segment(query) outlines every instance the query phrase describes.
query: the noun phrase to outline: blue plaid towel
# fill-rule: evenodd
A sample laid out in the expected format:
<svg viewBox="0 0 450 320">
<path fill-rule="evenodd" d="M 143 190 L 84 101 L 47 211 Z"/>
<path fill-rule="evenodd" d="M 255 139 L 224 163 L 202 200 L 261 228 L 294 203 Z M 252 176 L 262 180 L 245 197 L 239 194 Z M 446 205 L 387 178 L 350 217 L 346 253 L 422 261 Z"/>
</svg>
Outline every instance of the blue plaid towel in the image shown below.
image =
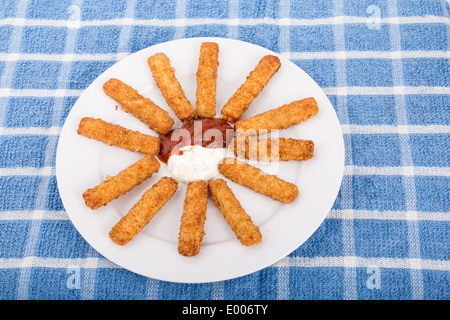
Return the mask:
<svg viewBox="0 0 450 320">
<path fill-rule="evenodd" d="M 0 299 L 327 299 L 449 299 L 450 239 L 449 223 L 450 173 L 449 4 L 443 0 L 417 0 L 249 1 L 226 0 L 176 1 L 143 0 L 97 1 L 0 0 Z M 85 88 L 104 71 L 121 59 L 141 49 L 169 40 L 199 36 L 210 36 L 232 38 L 250 42 L 282 54 L 307 72 L 323 89 L 333 104 L 342 126 L 346 150 L 345 173 L 340 191 L 330 213 L 316 232 L 301 246 L 277 263 L 252 274 L 231 280 L 201 284 L 178 284 L 142 277 L 113 264 L 98 253 L 81 237 L 67 216 L 59 195 L 55 175 L 55 154 L 60 131 L 68 113 Z"/>
</svg>

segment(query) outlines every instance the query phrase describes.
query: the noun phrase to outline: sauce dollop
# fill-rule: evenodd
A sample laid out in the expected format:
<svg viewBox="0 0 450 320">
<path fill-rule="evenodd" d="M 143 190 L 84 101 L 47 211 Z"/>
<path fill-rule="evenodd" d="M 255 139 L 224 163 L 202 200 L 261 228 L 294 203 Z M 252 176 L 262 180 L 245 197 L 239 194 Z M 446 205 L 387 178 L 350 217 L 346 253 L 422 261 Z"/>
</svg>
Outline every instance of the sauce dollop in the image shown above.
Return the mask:
<svg viewBox="0 0 450 320">
<path fill-rule="evenodd" d="M 182 147 L 183 155 L 171 155 L 168 160 L 167 165 L 167 169 L 174 178 L 183 183 L 187 184 L 194 181 L 200 181 L 198 180 L 208 181 L 219 175 L 218 164 L 223 161 L 227 153 L 227 149 L 223 148 L 206 148 L 199 145 L 195 145 L 191 146 Z"/>
<path fill-rule="evenodd" d="M 188 119 L 184 120 L 181 128 L 172 130 L 165 134 L 159 136 L 161 142 L 158 157 L 162 162 L 166 163 L 171 155 L 183 155 L 183 147 L 198 145 L 207 148 L 226 148 L 228 144 L 234 136 L 234 128 L 226 121 L 222 119 L 202 119 L 196 118 L 194 119 Z"/>
</svg>

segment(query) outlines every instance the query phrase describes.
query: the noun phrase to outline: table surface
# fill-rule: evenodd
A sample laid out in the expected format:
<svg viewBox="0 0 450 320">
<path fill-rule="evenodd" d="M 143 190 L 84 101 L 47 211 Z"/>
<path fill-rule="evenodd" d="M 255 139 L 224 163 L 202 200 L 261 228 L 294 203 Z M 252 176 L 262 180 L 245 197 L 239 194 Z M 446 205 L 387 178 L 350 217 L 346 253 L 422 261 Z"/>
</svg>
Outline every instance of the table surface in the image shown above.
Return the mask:
<svg viewBox="0 0 450 320">
<path fill-rule="evenodd" d="M 51 5 L 45 0 L 2 1 L 0 16 L 0 299 L 271 299 L 275 300 L 322 299 L 449 299 L 449 253 L 450 109 L 449 92 L 449 7 L 446 1 L 422 0 L 365 1 L 355 0 L 314 1 L 140 1 L 56 1 Z M 346 156 L 344 178 L 337 198 L 325 221 L 306 242 L 280 261 L 255 273 L 231 280 L 201 284 L 183 284 L 160 281 L 135 274 L 105 259 L 82 238 L 69 219 L 59 196 L 55 173 L 56 149 L 60 132 L 69 111 L 88 85 L 105 70 L 133 52 L 169 40 L 199 36 L 223 37 L 251 42 L 283 55 L 308 73 L 325 91 L 337 113 L 344 135 Z"/>
</svg>

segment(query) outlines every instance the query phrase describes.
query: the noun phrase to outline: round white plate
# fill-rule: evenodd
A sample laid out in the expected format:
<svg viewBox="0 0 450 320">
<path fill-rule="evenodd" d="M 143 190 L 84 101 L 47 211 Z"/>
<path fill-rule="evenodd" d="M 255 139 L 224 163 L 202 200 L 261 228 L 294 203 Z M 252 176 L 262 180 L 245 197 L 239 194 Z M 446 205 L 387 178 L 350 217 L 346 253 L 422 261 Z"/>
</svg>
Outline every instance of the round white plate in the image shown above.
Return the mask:
<svg viewBox="0 0 450 320">
<path fill-rule="evenodd" d="M 71 110 L 62 129 L 58 146 L 56 162 L 56 177 L 63 204 L 72 222 L 83 237 L 103 256 L 120 266 L 141 275 L 161 280 L 188 283 L 199 283 L 225 280 L 255 272 L 276 262 L 290 253 L 308 239 L 324 220 L 333 205 L 342 181 L 344 162 L 344 143 L 339 121 L 329 100 L 317 84 L 302 70 L 284 57 L 264 48 L 241 41 L 219 38 L 189 38 L 162 43 L 139 51 L 122 60 L 100 75 L 82 94 Z M 167 105 L 154 81 L 147 63 L 147 58 L 158 52 L 163 52 L 169 57 L 188 99 L 195 105 L 196 75 L 200 46 L 203 41 L 213 41 L 218 43 L 220 48 L 217 93 L 217 115 L 221 108 L 263 56 L 269 54 L 278 55 L 281 61 L 281 67 L 242 117 L 246 118 L 293 101 L 313 96 L 318 102 L 319 114 L 299 125 L 271 134 L 275 136 L 314 140 L 316 153 L 311 160 L 268 163 L 249 163 L 298 185 L 299 195 L 293 203 L 283 204 L 225 179 L 248 214 L 260 229 L 263 238 L 261 243 L 248 247 L 243 247 L 209 198 L 204 236 L 200 253 L 194 257 L 182 257 L 177 250 L 179 228 L 186 185 L 181 183 L 176 193 L 139 234 L 125 246 L 119 246 L 109 238 L 109 231 L 128 211 L 147 189 L 162 177 L 170 175 L 162 163 L 159 172 L 128 193 L 97 210 L 91 210 L 85 204 L 81 193 L 98 184 L 108 175 L 112 176 L 139 159 L 142 155 L 78 135 L 77 128 L 81 118 L 86 116 L 95 117 L 155 136 L 158 135 L 129 113 L 125 113 L 120 106 L 103 92 L 102 85 L 114 76 L 131 86 L 163 108 L 169 111 L 176 122 L 174 127 L 179 127 L 181 123 Z"/>
</svg>

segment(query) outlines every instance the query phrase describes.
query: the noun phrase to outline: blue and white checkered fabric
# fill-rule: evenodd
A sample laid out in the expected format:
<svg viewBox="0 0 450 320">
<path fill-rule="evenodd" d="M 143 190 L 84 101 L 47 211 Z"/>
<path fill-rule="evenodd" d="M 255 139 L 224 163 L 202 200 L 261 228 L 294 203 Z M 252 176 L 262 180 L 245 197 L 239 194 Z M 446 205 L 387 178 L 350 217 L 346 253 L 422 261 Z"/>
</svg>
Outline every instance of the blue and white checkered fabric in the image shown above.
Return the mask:
<svg viewBox="0 0 450 320">
<path fill-rule="evenodd" d="M 339 299 L 450 299 L 450 242 L 449 213 L 450 193 L 449 6 L 445 0 L 406 0 L 240 1 L 236 0 L 164 1 L 100 1 L 0 0 L 0 299 Z M 181 284 L 164 282 L 139 276 L 110 263 L 86 243 L 69 220 L 59 196 L 55 175 L 55 154 L 60 131 L 68 113 L 85 88 L 106 69 L 131 53 L 168 40 L 198 36 L 228 37 L 254 43 L 284 55 L 308 73 L 326 92 L 337 112 L 344 134 L 346 153 L 345 173 L 338 197 L 328 217 L 310 239 L 284 259 L 260 271 L 237 279 L 207 284 Z M 76 271 L 80 274 L 79 282 L 70 280 Z"/>
</svg>

